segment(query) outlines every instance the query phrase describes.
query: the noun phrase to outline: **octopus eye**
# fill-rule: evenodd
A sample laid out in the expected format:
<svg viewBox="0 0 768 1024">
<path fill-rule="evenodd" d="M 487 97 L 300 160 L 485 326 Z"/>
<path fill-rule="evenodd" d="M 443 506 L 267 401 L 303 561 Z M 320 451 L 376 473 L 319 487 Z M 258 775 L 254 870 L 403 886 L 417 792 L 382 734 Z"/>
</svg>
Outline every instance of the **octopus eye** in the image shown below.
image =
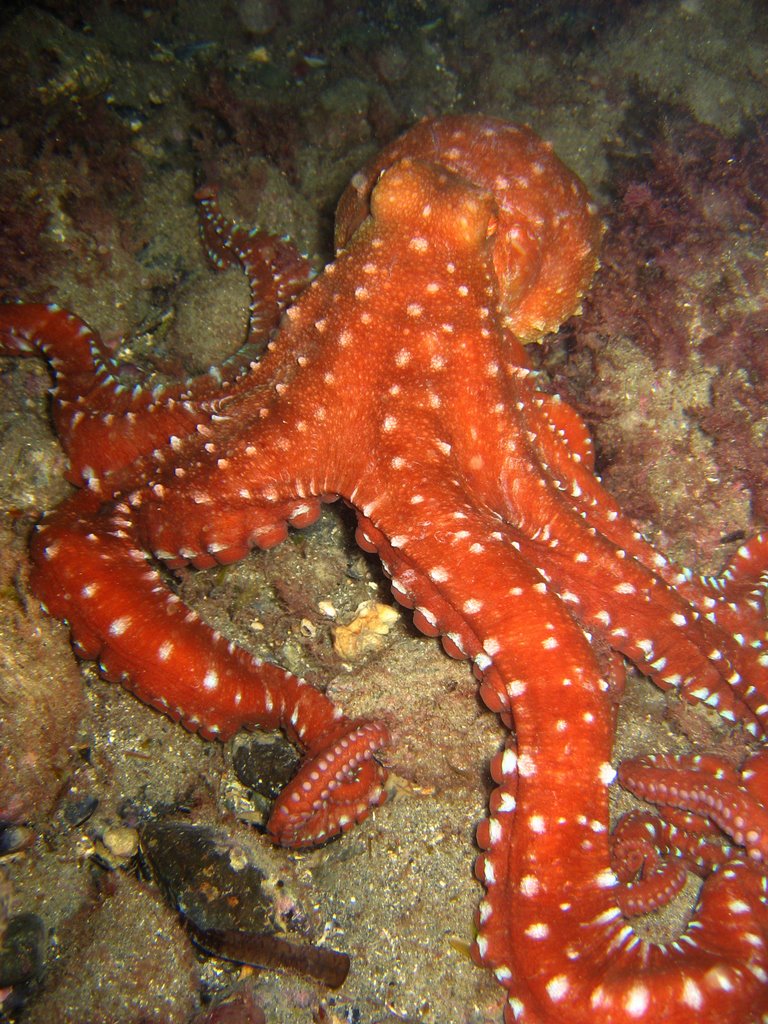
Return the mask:
<svg viewBox="0 0 768 1024">
<path fill-rule="evenodd" d="M 488 224 L 486 230 L 486 239 L 493 237 L 497 233 L 498 227 L 498 218 L 496 214 L 492 214 L 489 219 Z"/>
</svg>

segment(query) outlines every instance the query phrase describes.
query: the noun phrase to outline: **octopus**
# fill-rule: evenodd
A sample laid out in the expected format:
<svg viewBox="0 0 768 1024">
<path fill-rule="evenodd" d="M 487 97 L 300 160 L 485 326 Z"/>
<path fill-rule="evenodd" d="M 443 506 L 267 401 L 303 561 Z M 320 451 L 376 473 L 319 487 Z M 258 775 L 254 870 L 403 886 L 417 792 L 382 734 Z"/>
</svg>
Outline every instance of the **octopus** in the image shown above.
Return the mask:
<svg viewBox="0 0 768 1024">
<path fill-rule="evenodd" d="M 317 520 L 323 503 L 343 499 L 357 514 L 357 542 L 380 559 L 395 596 L 426 635 L 440 637 L 447 654 L 471 662 L 483 701 L 508 726 L 508 741 L 493 761 L 489 815 L 478 827 L 476 872 L 486 891 L 477 914 L 473 955 L 503 986 L 507 1024 L 629 1024 L 637 1022 L 736 1024 L 768 1020 L 768 751 L 768 658 L 765 607 L 768 535 L 742 545 L 721 577 L 700 577 L 672 563 L 648 543 L 599 482 L 589 430 L 574 409 L 547 390 L 526 349 L 575 311 L 596 269 L 601 224 L 584 186 L 532 130 L 475 114 L 421 121 L 353 177 L 337 208 L 335 259 L 316 278 L 288 242 L 228 222 L 211 187 L 198 192 L 203 235 L 218 264 L 241 263 L 253 289 L 247 344 L 221 367 L 194 379 L 157 388 L 126 388 L 101 338 L 76 316 L 53 305 L 9 304 L 0 308 L 2 354 L 44 356 L 55 374 L 51 411 L 78 489 L 38 525 L 31 541 L 34 590 L 50 614 L 69 623 L 76 653 L 190 730 L 222 741 L 242 728 L 281 728 L 304 754 L 298 773 L 277 799 L 267 829 L 274 842 L 293 848 L 323 843 L 364 818 L 387 797 L 380 752 L 391 740 L 384 721 L 348 719 L 324 694 L 276 665 L 258 660 L 210 628 L 175 594 L 170 570 L 232 562 Z M 646 755 L 613 767 L 612 751 L 626 659 L 661 688 L 712 708 L 747 737 L 755 752 L 740 766 L 711 751 Z M 630 919 L 668 902 L 691 870 L 704 878 L 697 907 L 682 935 L 666 943 L 644 939 Z M 610 831 L 609 797 L 616 780 L 659 810 L 636 810 Z"/>
</svg>

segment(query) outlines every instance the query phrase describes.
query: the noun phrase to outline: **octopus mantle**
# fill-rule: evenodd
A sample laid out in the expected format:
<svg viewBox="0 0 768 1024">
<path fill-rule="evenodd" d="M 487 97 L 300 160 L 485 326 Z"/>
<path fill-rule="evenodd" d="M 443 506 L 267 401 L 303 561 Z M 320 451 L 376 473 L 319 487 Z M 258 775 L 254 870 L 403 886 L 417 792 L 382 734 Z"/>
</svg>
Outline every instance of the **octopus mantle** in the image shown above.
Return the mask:
<svg viewBox="0 0 768 1024">
<path fill-rule="evenodd" d="M 374 755 L 390 738 L 381 721 L 350 721 L 323 694 L 278 667 L 256 660 L 204 625 L 172 592 L 154 564 L 210 566 L 274 544 L 317 517 L 322 502 L 341 498 L 357 511 L 359 544 L 379 554 L 397 597 L 425 633 L 440 637 L 449 655 L 471 660 L 484 701 L 514 732 L 491 768 L 497 787 L 480 830 L 477 872 L 487 891 L 478 913 L 475 955 L 507 989 L 506 1020 L 537 1024 L 638 1021 L 743 1023 L 768 1019 L 765 768 L 760 753 L 741 771 L 712 756 L 643 759 L 622 765 L 621 783 L 667 810 L 624 819 L 611 842 L 608 806 L 616 706 L 621 694 L 623 655 L 661 687 L 712 706 L 762 740 L 768 717 L 764 584 L 768 545 L 760 536 L 741 549 L 721 579 L 697 579 L 649 547 L 598 482 L 589 434 L 573 408 L 540 390 L 524 347 L 571 315 L 594 273 L 600 228 L 583 186 L 532 131 L 475 115 L 421 122 L 354 177 L 337 210 L 337 258 L 311 284 L 305 262 L 285 243 L 225 221 L 210 188 L 198 194 L 205 240 L 219 264 L 240 261 L 252 284 L 248 346 L 217 372 L 166 389 L 126 391 L 97 334 L 58 307 L 11 305 L 0 308 L 0 337 L 5 355 L 43 354 L 54 369 L 53 414 L 79 490 L 40 523 L 32 542 L 35 590 L 52 614 L 69 622 L 76 651 L 152 705 L 207 737 L 226 738 L 242 727 L 282 728 L 304 751 L 303 767 L 275 804 L 268 831 L 280 844 L 310 846 L 352 826 L 384 799 L 385 772 Z M 657 946 L 640 939 L 626 918 L 660 905 L 682 884 L 687 869 L 707 876 L 695 916 L 679 941 Z M 269 340 L 263 358 L 252 359 L 250 346 Z"/>
</svg>

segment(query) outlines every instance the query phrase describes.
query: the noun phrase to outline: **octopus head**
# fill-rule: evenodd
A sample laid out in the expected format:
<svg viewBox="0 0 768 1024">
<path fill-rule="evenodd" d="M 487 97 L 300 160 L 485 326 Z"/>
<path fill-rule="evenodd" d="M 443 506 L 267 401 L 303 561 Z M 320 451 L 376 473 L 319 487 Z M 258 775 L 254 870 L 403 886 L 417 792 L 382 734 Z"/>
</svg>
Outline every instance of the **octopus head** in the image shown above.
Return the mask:
<svg viewBox="0 0 768 1024">
<path fill-rule="evenodd" d="M 497 219 L 495 202 L 492 195 L 463 178 L 432 163 L 414 158 L 404 158 L 383 171 L 371 194 L 370 211 L 378 232 L 384 236 L 391 233 L 408 240 L 427 236 L 435 243 L 455 252 L 482 247 L 487 239 L 495 233 Z"/>
<path fill-rule="evenodd" d="M 597 250 L 602 228 L 584 184 L 555 155 L 551 146 L 526 127 L 479 115 L 453 115 L 421 122 L 390 144 L 353 179 L 338 203 L 336 227 L 336 245 L 343 248 L 372 209 L 375 195 L 384 184 L 381 206 L 399 177 L 404 192 L 403 174 L 410 173 L 413 195 L 418 197 L 417 177 L 436 186 L 441 172 L 448 198 L 457 196 L 457 180 L 463 185 L 467 199 L 473 195 L 483 212 L 468 217 L 468 238 L 484 215 L 491 196 L 495 207 L 484 230 L 495 231 L 493 258 L 505 326 L 524 343 L 538 340 L 574 312 L 597 267 Z M 412 215 L 416 207 L 392 203 L 386 214 L 391 217 Z M 385 184 L 387 170 L 404 163 L 393 182 Z M 452 223 L 445 217 L 433 220 L 438 230 Z"/>
</svg>

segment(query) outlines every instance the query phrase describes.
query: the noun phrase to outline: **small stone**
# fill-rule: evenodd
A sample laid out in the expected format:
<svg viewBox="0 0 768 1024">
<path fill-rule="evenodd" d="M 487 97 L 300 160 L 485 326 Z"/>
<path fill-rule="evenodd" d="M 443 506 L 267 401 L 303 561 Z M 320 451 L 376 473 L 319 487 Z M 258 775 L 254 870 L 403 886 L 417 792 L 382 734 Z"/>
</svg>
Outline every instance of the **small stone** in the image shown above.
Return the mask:
<svg viewBox="0 0 768 1024">
<path fill-rule="evenodd" d="M 102 841 L 106 849 L 111 853 L 114 858 L 125 861 L 130 860 L 138 852 L 139 836 L 136 829 L 124 826 L 113 826 L 106 828 L 102 836 Z"/>
<path fill-rule="evenodd" d="M 95 796 L 89 793 L 80 795 L 71 792 L 66 801 L 63 810 L 63 816 L 68 826 L 76 827 L 82 824 L 90 818 L 98 806 L 99 801 Z"/>
<path fill-rule="evenodd" d="M 384 635 L 388 634 L 393 624 L 400 619 L 399 611 L 392 606 L 376 601 L 365 601 L 357 607 L 354 618 L 349 624 L 336 626 L 334 633 L 334 649 L 339 656 L 345 660 L 355 661 L 364 655 L 381 647 Z"/>
<path fill-rule="evenodd" d="M 35 834 L 33 830 L 26 826 L 9 826 L 5 827 L 0 827 L 0 858 L 18 853 L 32 845 L 35 838 Z"/>
<path fill-rule="evenodd" d="M 296 773 L 299 763 L 299 758 L 294 748 L 279 734 L 251 736 L 238 737 L 235 741 L 233 756 L 233 768 L 241 783 L 267 799 L 273 800 Z"/>
</svg>

